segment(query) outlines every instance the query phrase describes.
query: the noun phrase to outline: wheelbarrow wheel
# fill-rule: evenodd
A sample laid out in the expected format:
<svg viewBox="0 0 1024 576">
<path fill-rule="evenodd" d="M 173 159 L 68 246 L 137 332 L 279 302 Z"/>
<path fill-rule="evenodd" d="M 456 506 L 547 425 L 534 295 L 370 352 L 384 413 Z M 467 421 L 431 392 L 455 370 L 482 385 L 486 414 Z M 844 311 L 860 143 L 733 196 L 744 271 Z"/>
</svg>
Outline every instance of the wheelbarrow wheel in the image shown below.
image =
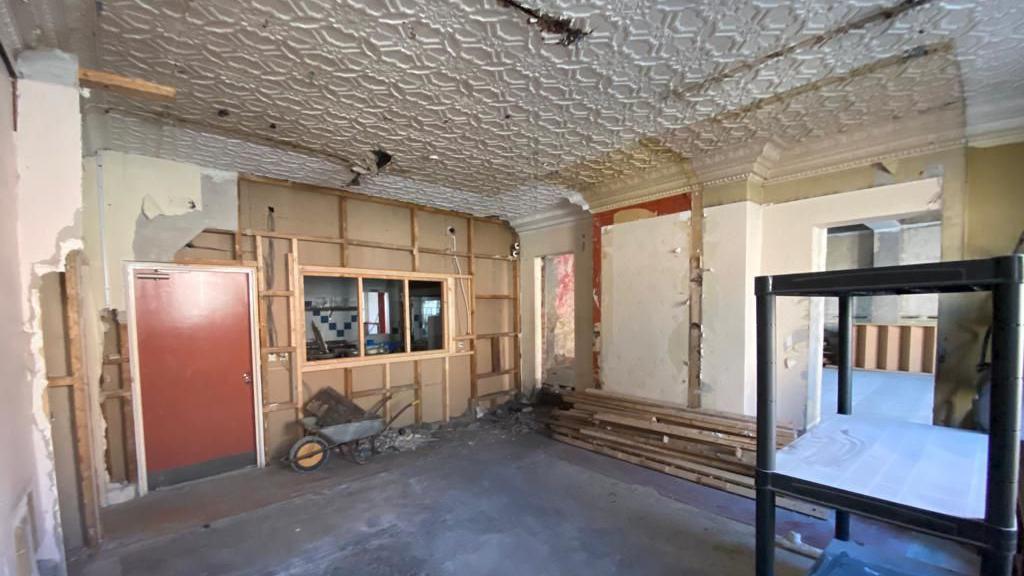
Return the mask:
<svg viewBox="0 0 1024 576">
<path fill-rule="evenodd" d="M 307 436 L 302 438 L 293 445 L 289 454 L 289 460 L 293 469 L 299 472 L 309 472 L 314 471 L 322 467 L 328 459 L 329 453 L 329 448 L 327 443 L 322 439 L 316 436 Z"/>
</svg>

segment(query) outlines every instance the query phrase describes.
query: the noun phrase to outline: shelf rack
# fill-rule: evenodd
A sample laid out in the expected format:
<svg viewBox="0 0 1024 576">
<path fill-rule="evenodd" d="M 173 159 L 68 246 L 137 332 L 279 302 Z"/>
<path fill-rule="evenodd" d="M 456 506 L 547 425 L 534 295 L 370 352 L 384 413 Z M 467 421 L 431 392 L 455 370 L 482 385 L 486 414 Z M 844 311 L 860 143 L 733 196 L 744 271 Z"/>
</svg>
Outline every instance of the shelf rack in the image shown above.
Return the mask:
<svg viewBox="0 0 1024 576">
<path fill-rule="evenodd" d="M 1010 576 L 1016 544 L 1016 507 L 1019 466 L 1019 448 L 1024 316 L 1024 254 L 987 259 L 916 265 L 757 277 L 755 284 L 757 325 L 757 441 L 756 504 L 756 576 L 774 576 L 775 497 L 782 494 L 813 501 L 836 509 L 836 540 L 849 541 L 849 512 L 973 545 L 982 552 L 981 574 L 985 576 Z M 985 484 L 983 507 L 980 503 L 973 514 L 971 506 L 943 507 L 941 503 L 928 505 L 878 490 L 851 490 L 851 482 L 826 481 L 830 474 L 807 475 L 794 472 L 797 468 L 785 465 L 787 457 L 807 448 L 805 437 L 814 442 L 814 429 L 782 452 L 781 467 L 775 450 L 775 298 L 780 296 L 811 297 L 835 297 L 839 299 L 838 411 L 849 425 L 858 420 L 852 413 L 852 362 L 853 298 L 862 296 L 985 291 L 993 294 L 992 395 L 989 435 L 965 440 L 985 463 L 981 475 Z M 931 430 L 918 434 L 900 436 L 900 442 L 935 442 L 935 434 L 976 434 L 928 426 Z M 950 469 L 949 474 L 967 473 Z"/>
</svg>

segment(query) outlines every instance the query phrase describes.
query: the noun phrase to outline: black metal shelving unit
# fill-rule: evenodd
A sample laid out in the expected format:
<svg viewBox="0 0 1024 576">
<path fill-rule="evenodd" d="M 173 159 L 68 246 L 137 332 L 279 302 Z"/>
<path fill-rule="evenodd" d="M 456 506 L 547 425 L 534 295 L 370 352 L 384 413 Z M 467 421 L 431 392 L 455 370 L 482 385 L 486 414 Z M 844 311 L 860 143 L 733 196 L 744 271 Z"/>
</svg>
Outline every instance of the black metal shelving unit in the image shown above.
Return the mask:
<svg viewBox="0 0 1024 576">
<path fill-rule="evenodd" d="M 1019 462 L 1020 414 L 1024 341 L 1024 302 L 1024 254 L 987 259 L 867 269 L 757 277 L 755 284 L 757 325 L 757 434 L 756 511 L 756 576 L 774 576 L 775 498 L 779 493 L 813 501 L 836 509 L 836 540 L 850 539 L 849 512 L 974 545 L 982 551 L 981 574 L 985 576 L 1010 576 L 1016 544 L 1016 509 Z M 835 297 L 839 299 L 838 412 L 847 416 L 852 413 L 853 298 L 863 296 L 932 293 L 985 292 L 993 293 L 992 388 L 983 517 L 966 517 L 809 480 L 785 473 L 777 468 L 775 406 L 775 299 L 779 297 Z M 966 433 L 935 427 L 935 433 Z"/>
</svg>

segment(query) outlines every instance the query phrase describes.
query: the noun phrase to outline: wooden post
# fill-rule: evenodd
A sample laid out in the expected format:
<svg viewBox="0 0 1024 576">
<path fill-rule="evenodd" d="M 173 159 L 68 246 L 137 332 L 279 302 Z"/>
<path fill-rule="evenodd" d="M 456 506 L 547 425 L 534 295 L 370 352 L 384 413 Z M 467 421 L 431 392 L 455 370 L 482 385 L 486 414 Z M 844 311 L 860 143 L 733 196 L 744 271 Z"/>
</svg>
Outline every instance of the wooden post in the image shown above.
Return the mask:
<svg viewBox="0 0 1024 576">
<path fill-rule="evenodd" d="M 102 537 L 96 486 L 94 477 L 90 427 L 89 397 L 84 374 L 81 327 L 80 294 L 80 251 L 74 251 L 68 254 L 64 277 L 65 299 L 64 315 L 69 361 L 69 374 L 73 380 L 72 387 L 72 405 L 75 449 L 85 541 L 87 546 L 94 547 L 98 545 Z"/>
<path fill-rule="evenodd" d="M 357 334 L 359 341 L 358 343 L 359 357 L 365 357 L 364 317 L 363 310 L 364 306 L 363 299 L 363 280 L 361 276 L 357 278 L 357 318 L 358 322 L 357 327 Z"/>
<path fill-rule="evenodd" d="M 449 382 L 450 356 L 443 357 L 441 388 L 442 388 L 442 413 L 443 419 L 446 423 L 450 421 L 450 405 Z"/>
<path fill-rule="evenodd" d="M 413 270 L 418 271 L 420 266 L 419 237 L 418 214 L 418 210 L 414 208 L 410 209 L 411 218 L 410 218 L 412 254 L 413 262 Z"/>
<path fill-rule="evenodd" d="M 121 322 L 117 311 L 115 309 L 113 318 L 117 326 L 118 334 L 120 390 L 125 395 L 121 397 L 120 402 L 122 417 L 122 441 L 124 445 L 125 456 L 126 478 L 130 481 L 137 476 L 137 459 L 135 442 L 134 421 L 131 392 L 131 378 L 129 342 L 126 324 Z"/>
<path fill-rule="evenodd" d="M 702 287 L 703 265 L 703 223 L 704 217 L 702 191 L 698 188 L 690 193 L 691 201 L 690 234 L 690 287 L 689 310 L 690 314 L 688 384 L 687 404 L 692 408 L 701 408 L 701 361 L 702 339 Z"/>
<path fill-rule="evenodd" d="M 303 415 L 304 394 L 302 377 L 306 356 L 305 318 L 303 281 L 300 268 L 299 251 L 299 241 L 293 237 L 290 242 L 290 250 L 288 261 L 291 274 L 289 275 L 292 304 L 291 311 L 292 343 L 294 348 L 293 357 L 293 383 L 292 399 L 295 405 L 297 419 L 301 419 Z"/>
<path fill-rule="evenodd" d="M 343 368 L 344 376 L 344 385 L 345 395 L 348 399 L 352 400 L 353 388 L 353 368 L 347 367 Z"/>
<path fill-rule="evenodd" d="M 347 243 L 347 207 L 345 197 L 339 195 L 339 227 L 340 239 L 344 241 L 340 246 L 341 252 L 341 262 L 343 267 L 348 267 L 348 252 L 349 252 Z"/>
<path fill-rule="evenodd" d="M 470 284 L 471 290 L 468 298 L 469 302 L 468 318 L 469 324 L 469 334 L 473 335 L 474 339 L 470 340 L 472 354 L 470 356 L 470 404 L 478 395 L 477 352 L 476 327 L 475 323 L 476 315 L 476 304 L 475 281 Z M 474 229 L 475 219 L 471 217 L 467 218 L 468 226 L 467 240 L 468 266 L 468 273 L 475 280 L 475 265 L 476 259 L 474 249 Z"/>
<path fill-rule="evenodd" d="M 510 368 L 514 370 L 513 375 L 516 390 L 520 393 L 523 393 L 521 373 L 522 372 L 521 349 L 521 310 L 520 299 L 521 295 L 520 286 L 520 261 L 518 257 L 512 262 L 513 270 L 513 285 L 512 294 L 513 298 L 512 302 L 513 314 L 513 359 Z M 515 241 L 519 241 L 518 234 Z"/>
<path fill-rule="evenodd" d="M 422 406 L 423 392 L 422 379 L 420 371 L 420 363 L 418 360 L 413 362 L 414 378 L 414 387 L 415 399 L 417 402 L 414 407 L 415 424 L 421 424 L 423 417 Z"/>
<path fill-rule="evenodd" d="M 386 422 L 390 421 L 391 415 L 391 411 L 390 398 L 387 398 L 391 387 L 391 369 L 390 371 L 391 363 L 387 362 L 383 364 L 383 378 L 384 382 L 383 386 L 385 398 L 384 409 L 384 421 Z"/>
</svg>

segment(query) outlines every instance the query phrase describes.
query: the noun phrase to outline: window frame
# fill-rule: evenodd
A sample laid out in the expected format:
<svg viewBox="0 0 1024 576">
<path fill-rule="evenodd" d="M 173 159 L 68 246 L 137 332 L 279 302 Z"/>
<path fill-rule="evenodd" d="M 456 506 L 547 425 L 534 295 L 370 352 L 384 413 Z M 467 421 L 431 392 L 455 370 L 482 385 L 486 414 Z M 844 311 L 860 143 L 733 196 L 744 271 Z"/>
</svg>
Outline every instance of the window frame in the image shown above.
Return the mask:
<svg viewBox="0 0 1024 576">
<path fill-rule="evenodd" d="M 297 300 L 296 312 L 301 312 L 302 321 L 298 323 L 301 329 L 292 337 L 304 365 L 312 367 L 343 367 L 405 361 L 451 355 L 455 348 L 451 332 L 451 292 L 455 276 L 449 274 L 314 266 L 299 266 L 296 280 Z M 309 360 L 306 356 L 307 331 L 305 319 L 305 281 L 306 277 L 351 278 L 356 280 L 358 329 L 358 356 L 317 360 Z M 366 355 L 366 327 L 364 321 L 365 293 L 364 280 L 402 280 L 403 299 L 402 318 L 405 352 Z M 443 325 L 443 348 L 415 352 L 411 350 L 411 301 L 409 297 L 409 280 L 438 282 L 441 286 L 441 314 Z M 391 322 L 397 321 L 392 317 Z"/>
</svg>

